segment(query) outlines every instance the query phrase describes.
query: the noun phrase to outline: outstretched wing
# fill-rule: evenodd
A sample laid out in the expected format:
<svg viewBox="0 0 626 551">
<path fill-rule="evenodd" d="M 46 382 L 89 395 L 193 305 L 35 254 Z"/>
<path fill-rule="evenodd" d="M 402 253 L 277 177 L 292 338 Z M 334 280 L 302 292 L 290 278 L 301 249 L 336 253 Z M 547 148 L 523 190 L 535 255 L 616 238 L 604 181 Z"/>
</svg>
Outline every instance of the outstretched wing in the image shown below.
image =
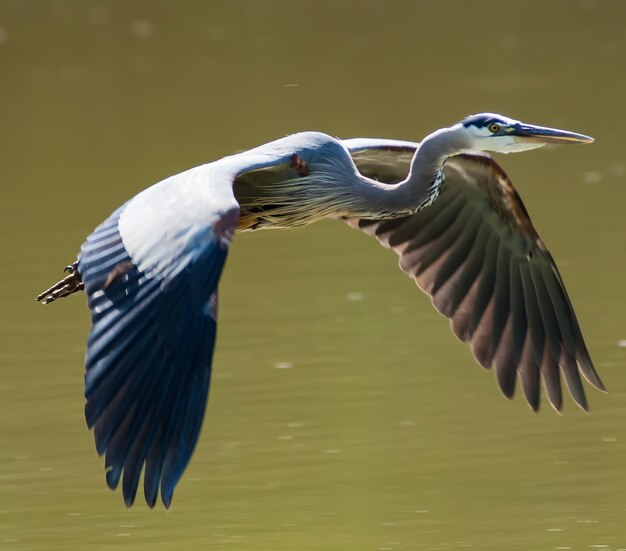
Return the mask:
<svg viewBox="0 0 626 551">
<path fill-rule="evenodd" d="M 155 505 L 159 490 L 165 507 L 170 506 L 174 489 L 191 456 L 200 431 L 208 394 L 213 351 L 216 337 L 217 287 L 232 236 L 236 228 L 245 229 L 252 223 L 243 217 L 233 191 L 236 184 L 244 191 L 254 189 L 257 177 L 270 182 L 293 178 L 308 170 L 306 163 L 323 155 L 327 148 L 344 150 L 338 141 L 321 133 L 308 132 L 289 136 L 171 177 L 147 189 L 129 201 L 93 232 L 82 247 L 74 279 L 82 278 L 92 316 L 92 326 L 88 341 L 85 382 L 86 418 L 89 427 L 93 427 L 98 454 L 105 455 L 107 484 L 114 489 L 121 479 L 124 499 L 128 507 L 134 502 L 141 472 L 144 468 L 144 493 L 149 506 Z M 39 297 L 48 297 L 50 290 Z"/>
<path fill-rule="evenodd" d="M 197 440 L 206 404 L 216 332 L 217 286 L 239 214 L 230 181 L 202 181 L 212 175 L 196 170 L 175 177 L 143 192 L 117 211 L 91 234 L 82 247 L 77 268 L 84 282 L 92 317 L 92 327 L 88 340 L 85 381 L 86 415 L 88 426 L 94 428 L 97 452 L 105 455 L 107 484 L 113 489 L 117 486 L 123 471 L 123 491 L 125 503 L 130 506 L 134 501 L 142 468 L 145 463 L 144 484 L 145 497 L 151 507 L 155 504 L 159 488 L 164 505 L 169 508 L 174 488 L 187 464 Z M 211 190 L 203 195 L 202 185 Z"/>
<path fill-rule="evenodd" d="M 453 332 L 462 342 L 469 342 L 475 358 L 485 369 L 494 366 L 500 388 L 507 397 L 513 396 L 517 372 L 526 398 L 533 411 L 539 408 L 541 378 L 550 403 L 558 411 L 562 406 L 560 371 L 575 402 L 586 411 L 587 403 L 580 376 L 599 389 L 605 389 L 595 370 L 560 274 L 549 252 L 533 226 L 521 199 L 504 172 L 490 157 L 482 155 L 459 155 L 447 161 L 445 171 L 446 179 L 439 199 L 431 206 L 411 216 L 386 220 L 351 219 L 348 224 L 376 237 L 383 246 L 393 249 L 400 256 L 400 267 L 430 296 L 436 309 L 450 319 Z M 354 160 L 364 175 L 384 181 L 398 181 L 405 177 L 416 144 L 379 140 L 346 140 L 345 145 L 353 151 Z"/>
<path fill-rule="evenodd" d="M 213 351 L 215 343 L 218 296 L 217 287 L 232 236 L 237 228 L 243 228 L 239 205 L 233 190 L 238 179 L 250 172 L 268 170 L 274 179 L 294 178 L 299 172 L 297 161 L 312 159 L 326 147 L 339 147 L 339 142 L 323 134 L 310 132 L 290 136 L 176 175 L 149 188 L 129 201 L 93 232 L 82 246 L 78 266 L 92 315 L 92 327 L 88 340 L 85 382 L 87 426 L 93 427 L 98 454 L 105 455 L 106 477 L 109 487 L 116 488 L 123 474 L 122 490 L 127 507 L 134 502 L 141 472 L 144 467 L 144 493 L 149 506 L 155 505 L 159 489 L 164 506 L 170 506 L 174 489 L 191 456 L 200 431 L 208 394 Z"/>
</svg>

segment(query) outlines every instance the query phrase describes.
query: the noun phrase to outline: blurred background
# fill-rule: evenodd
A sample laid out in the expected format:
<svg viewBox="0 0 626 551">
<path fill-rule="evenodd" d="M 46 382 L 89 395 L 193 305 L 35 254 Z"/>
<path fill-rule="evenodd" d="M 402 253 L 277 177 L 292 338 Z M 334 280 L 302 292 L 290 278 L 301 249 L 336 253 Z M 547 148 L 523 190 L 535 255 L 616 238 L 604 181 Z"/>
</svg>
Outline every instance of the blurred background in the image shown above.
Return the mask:
<svg viewBox="0 0 626 551">
<path fill-rule="evenodd" d="M 238 550 L 389 550 L 420 549 L 541 550 L 626 549 L 626 329 L 625 256 L 626 3 L 619 1 L 567 0 L 508 2 L 317 0 L 204 2 L 200 1 L 0 0 L 0 512 L 0 549 L 202 549 L 212 546 Z M 592 354 L 610 393 L 588 392 L 593 414 L 586 415 L 568 400 L 560 417 L 546 405 L 534 416 L 519 395 L 510 403 L 500 395 L 492 374 L 483 372 L 411 281 L 397 270 L 395 255 L 337 221 L 298 230 L 239 235 L 235 240 L 221 285 L 220 331 L 206 421 L 196 453 L 176 492 L 171 512 L 147 509 L 142 498 L 127 512 L 120 494 L 106 490 L 102 466 L 83 418 L 83 360 L 89 315 L 82 295 L 42 308 L 32 298 L 60 277 L 88 233 L 124 200 L 167 175 L 299 130 L 320 130 L 340 137 L 379 136 L 413 140 L 479 111 L 494 111 L 532 122 L 595 135 L 594 146 L 571 147 L 500 157 L 561 269 Z"/>
</svg>

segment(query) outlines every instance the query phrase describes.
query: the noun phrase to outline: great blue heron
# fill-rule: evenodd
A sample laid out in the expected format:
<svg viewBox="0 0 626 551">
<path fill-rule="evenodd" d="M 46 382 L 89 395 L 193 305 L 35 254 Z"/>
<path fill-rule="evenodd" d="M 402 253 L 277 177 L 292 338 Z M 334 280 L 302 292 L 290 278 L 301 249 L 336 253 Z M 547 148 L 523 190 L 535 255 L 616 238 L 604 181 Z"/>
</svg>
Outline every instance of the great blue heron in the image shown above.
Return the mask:
<svg viewBox="0 0 626 551">
<path fill-rule="evenodd" d="M 134 502 L 143 465 L 145 499 L 153 507 L 160 489 L 163 505 L 170 507 L 173 491 L 191 456 L 198 437 L 207 399 L 216 331 L 218 282 L 234 231 L 301 226 L 326 217 L 344 218 L 399 254 L 401 267 L 432 299 L 434 306 L 451 321 L 452 332 L 461 340 L 469 342 L 476 360 L 485 368 L 494 366 L 501 392 L 511 398 L 518 372 L 524 395 L 534 411 L 539 406 L 541 376 L 549 402 L 558 411 L 562 405 L 560 370 L 575 402 L 584 409 L 588 409 L 580 375 L 598 389 L 605 389 L 595 370 L 557 267 L 531 222 L 522 201 L 503 170 L 482 150 L 506 153 L 533 149 L 548 143 L 590 143 L 594 139 L 580 134 L 528 124 L 489 112 L 473 116 L 428 135 L 420 144 L 386 139 L 355 139 L 342 141 L 317 131 L 295 134 L 172 176 L 138 194 L 117 210 L 88 237 L 67 277 L 36 298 L 45 304 L 84 288 L 93 320 L 87 346 L 85 388 L 87 425 L 93 427 L 98 454 L 105 454 L 106 480 L 110 488 L 116 488 L 123 472 L 123 495 L 127 507 Z"/>
</svg>

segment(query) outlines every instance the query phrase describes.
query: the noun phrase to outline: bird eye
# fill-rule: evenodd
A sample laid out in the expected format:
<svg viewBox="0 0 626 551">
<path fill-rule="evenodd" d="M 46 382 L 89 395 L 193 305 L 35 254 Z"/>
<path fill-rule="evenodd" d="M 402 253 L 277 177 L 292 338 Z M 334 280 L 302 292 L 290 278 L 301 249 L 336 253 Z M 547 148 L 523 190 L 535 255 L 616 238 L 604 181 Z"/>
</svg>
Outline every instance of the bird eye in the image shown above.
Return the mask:
<svg viewBox="0 0 626 551">
<path fill-rule="evenodd" d="M 493 133 L 495 133 L 499 131 L 500 130 L 500 126 L 499 125 L 494 123 L 489 126 L 489 130 Z"/>
</svg>

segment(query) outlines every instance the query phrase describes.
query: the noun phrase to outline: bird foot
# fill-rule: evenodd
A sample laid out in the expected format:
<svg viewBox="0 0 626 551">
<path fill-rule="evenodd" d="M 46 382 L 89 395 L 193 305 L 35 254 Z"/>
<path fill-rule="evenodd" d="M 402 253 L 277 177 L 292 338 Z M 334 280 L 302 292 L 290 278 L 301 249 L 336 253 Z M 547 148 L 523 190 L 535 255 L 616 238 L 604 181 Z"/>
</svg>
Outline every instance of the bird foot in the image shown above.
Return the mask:
<svg viewBox="0 0 626 551">
<path fill-rule="evenodd" d="M 64 297 L 76 292 L 84 289 L 84 284 L 78 271 L 78 262 L 74 262 L 73 264 L 65 267 L 64 271 L 70 274 L 37 296 L 35 300 L 43 304 L 47 304 L 56 300 Z"/>
</svg>

